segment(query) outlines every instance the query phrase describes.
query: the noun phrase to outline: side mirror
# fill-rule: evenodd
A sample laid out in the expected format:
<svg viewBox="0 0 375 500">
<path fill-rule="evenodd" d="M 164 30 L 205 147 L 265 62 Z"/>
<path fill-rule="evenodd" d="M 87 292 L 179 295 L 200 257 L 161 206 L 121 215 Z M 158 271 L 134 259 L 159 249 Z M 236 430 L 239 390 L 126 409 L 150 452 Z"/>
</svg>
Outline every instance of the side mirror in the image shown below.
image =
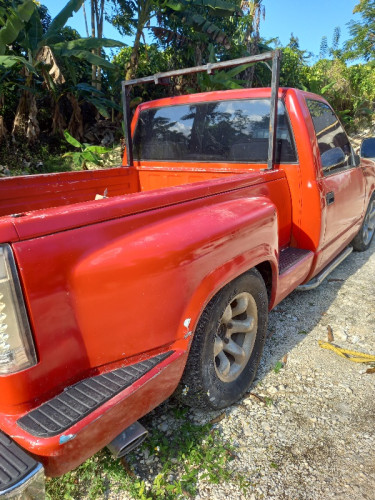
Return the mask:
<svg viewBox="0 0 375 500">
<path fill-rule="evenodd" d="M 361 145 L 360 152 L 360 156 L 363 158 L 373 159 L 375 162 L 375 137 L 370 138 L 364 139 Z"/>
<path fill-rule="evenodd" d="M 323 170 L 328 170 L 333 167 L 337 167 L 342 163 L 344 163 L 346 159 L 345 155 L 343 151 L 340 147 L 336 147 L 331 149 L 330 149 L 321 154 L 321 158 L 322 166 Z"/>
</svg>

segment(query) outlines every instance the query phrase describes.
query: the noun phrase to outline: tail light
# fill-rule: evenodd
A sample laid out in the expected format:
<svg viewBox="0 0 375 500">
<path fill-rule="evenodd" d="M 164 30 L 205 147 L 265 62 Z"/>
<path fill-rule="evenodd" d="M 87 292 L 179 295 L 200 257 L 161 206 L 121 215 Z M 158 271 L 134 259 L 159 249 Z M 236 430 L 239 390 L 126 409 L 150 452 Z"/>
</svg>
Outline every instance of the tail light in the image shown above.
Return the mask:
<svg viewBox="0 0 375 500">
<path fill-rule="evenodd" d="M 8 374 L 17 372 L 29 367 L 37 363 L 36 354 L 21 288 L 13 255 L 12 251 L 9 245 L 0 245 L 0 374 Z"/>
</svg>

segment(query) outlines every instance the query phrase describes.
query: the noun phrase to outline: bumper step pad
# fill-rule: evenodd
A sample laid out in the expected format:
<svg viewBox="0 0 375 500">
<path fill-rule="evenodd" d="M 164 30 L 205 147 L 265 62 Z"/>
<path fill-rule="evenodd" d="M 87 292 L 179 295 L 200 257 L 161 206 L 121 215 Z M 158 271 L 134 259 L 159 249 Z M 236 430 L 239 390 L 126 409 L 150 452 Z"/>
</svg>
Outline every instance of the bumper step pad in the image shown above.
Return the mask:
<svg viewBox="0 0 375 500">
<path fill-rule="evenodd" d="M 173 353 L 170 351 L 141 362 L 100 375 L 85 379 L 67 388 L 60 394 L 19 419 L 16 424 L 34 436 L 41 437 L 53 437 L 65 431 L 106 402 L 134 383 Z"/>
<path fill-rule="evenodd" d="M 11 439 L 7 435 L 0 431 L 0 498 L 8 492 L 21 484 L 36 471 L 41 468 L 40 464 L 27 454 Z"/>
</svg>

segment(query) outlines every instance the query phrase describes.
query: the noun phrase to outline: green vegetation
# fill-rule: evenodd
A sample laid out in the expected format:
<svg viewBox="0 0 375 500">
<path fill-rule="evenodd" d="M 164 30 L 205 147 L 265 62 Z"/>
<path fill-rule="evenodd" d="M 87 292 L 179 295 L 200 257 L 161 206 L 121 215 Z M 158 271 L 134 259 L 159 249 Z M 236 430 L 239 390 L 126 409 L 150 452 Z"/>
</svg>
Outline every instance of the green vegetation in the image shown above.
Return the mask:
<svg viewBox="0 0 375 500">
<path fill-rule="evenodd" d="M 277 363 L 276 361 L 276 365 L 275 363 L 273 370 L 277 375 L 284 366 L 283 362 L 279 361 Z"/>
<path fill-rule="evenodd" d="M 88 162 L 90 162 L 96 165 L 100 165 L 101 161 L 101 156 L 111 151 L 111 149 L 105 147 L 92 145 L 86 143 L 82 144 L 71 136 L 68 131 L 64 131 L 64 136 L 67 142 L 71 145 L 80 150 L 73 152 L 68 152 L 63 155 L 63 158 L 71 158 L 74 164 L 79 167 L 85 169 Z"/>
<path fill-rule="evenodd" d="M 197 425 L 189 421 L 187 408 L 177 406 L 169 413 L 169 423 L 172 422 L 173 432 L 168 436 L 155 427 L 143 445 L 141 450 L 126 457 L 126 461 L 113 459 L 107 450 L 103 450 L 72 472 L 59 479 L 51 479 L 47 481 L 47 496 L 51 500 L 87 498 L 94 499 L 106 493 L 110 483 L 112 492 L 117 494 L 124 489 L 136 499 L 145 500 L 189 498 L 196 494 L 198 481 L 214 484 L 228 481 L 245 491 L 248 485 L 247 480 L 232 469 L 231 463 L 236 457 L 233 446 L 225 442 L 219 432 L 211 424 Z M 146 462 L 143 466 L 140 460 Z"/>
<path fill-rule="evenodd" d="M 350 133 L 372 122 L 375 110 L 374 47 L 375 0 L 360 0 L 354 10 L 359 20 L 350 22 L 350 39 L 341 43 L 340 28 L 335 28 L 331 43 L 323 36 L 319 56 L 314 56 L 302 49 L 293 33 L 288 44 L 284 47 L 275 39 L 267 41 L 261 38 L 261 20 L 265 13 L 262 0 L 243 2 L 236 0 L 119 0 L 69 0 L 53 20 L 43 4 L 32 0 L 0 0 L 0 162 L 14 174 L 25 171 L 23 146 L 26 142 L 32 155 L 43 156 L 43 171 L 76 168 L 73 163 L 58 153 L 74 152 L 74 147 L 66 146 L 64 129 L 77 141 L 106 147 L 119 142 L 122 132 L 121 79 L 139 77 L 167 70 L 255 54 L 278 47 L 282 49 L 281 85 L 295 87 L 321 94 L 334 106 Z M 178 77 L 168 86 L 147 85 L 133 89 L 133 108 L 142 101 L 165 96 L 200 91 L 268 85 L 270 76 L 264 65 L 259 64 L 208 75 L 191 75 L 183 79 Z M 122 35 L 134 35 L 133 44 L 126 48 L 122 42 L 103 38 L 103 18 L 109 19 Z M 84 8 L 87 36 L 83 38 L 67 25 L 72 13 Z M 111 138 L 90 131 L 103 123 L 113 125 Z M 154 43 L 146 44 L 144 34 L 146 30 L 154 36 Z M 124 47 L 115 55 L 109 56 L 109 49 Z M 36 173 L 35 168 L 30 168 L 27 173 Z M 59 165 L 52 159 L 55 154 Z"/>
</svg>

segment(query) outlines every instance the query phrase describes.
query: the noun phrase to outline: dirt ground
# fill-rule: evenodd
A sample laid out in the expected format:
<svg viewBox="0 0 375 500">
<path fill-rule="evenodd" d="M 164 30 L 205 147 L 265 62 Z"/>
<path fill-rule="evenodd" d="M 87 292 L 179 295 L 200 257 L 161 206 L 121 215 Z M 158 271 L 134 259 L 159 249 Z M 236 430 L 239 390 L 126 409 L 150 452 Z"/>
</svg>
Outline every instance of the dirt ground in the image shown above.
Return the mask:
<svg viewBox="0 0 375 500">
<path fill-rule="evenodd" d="M 375 241 L 365 253 L 352 253 L 326 280 L 318 289 L 307 292 L 294 292 L 270 314 L 269 336 L 257 382 L 252 392 L 272 403 L 265 404 L 255 397 L 250 396 L 228 411 L 228 415 L 219 425 L 224 435 L 236 443 L 240 457 L 233 466 L 251 480 L 252 486 L 246 495 L 225 483 L 219 487 L 203 486 L 196 498 L 229 499 L 325 499 L 370 500 L 375 498 L 375 373 L 366 373 L 368 365 L 351 362 L 330 351 L 319 347 L 318 340 L 327 341 L 329 326 L 333 334 L 333 344 L 348 349 L 375 355 Z M 275 366 L 281 359 L 285 366 L 278 371 Z"/>
<path fill-rule="evenodd" d="M 198 424 L 204 424 L 221 414 L 221 421 L 214 425 L 223 440 L 235 448 L 236 459 L 229 464 L 233 474 L 242 477 L 247 483 L 246 489 L 230 479 L 214 484 L 206 479 L 198 480 L 196 494 L 185 498 L 221 500 L 256 500 L 260 499 L 317 500 L 334 499 L 351 500 L 373 500 L 375 496 L 375 373 L 365 373 L 371 366 L 352 362 L 320 347 L 318 341 L 328 341 L 328 329 L 333 333 L 333 344 L 348 349 L 375 355 L 375 240 L 369 250 L 363 253 L 353 253 L 331 274 L 319 288 L 307 292 L 295 291 L 270 314 L 268 337 L 262 363 L 250 395 L 222 413 L 191 411 L 186 417 Z M 172 436 L 175 423 L 172 399 L 147 416 L 145 422 L 151 432 L 163 430 L 168 438 Z M 151 486 L 158 470 L 158 457 L 139 450 L 134 470 L 139 479 Z M 109 493 L 110 498 L 122 499 L 134 498 L 127 491 Z"/>
</svg>

